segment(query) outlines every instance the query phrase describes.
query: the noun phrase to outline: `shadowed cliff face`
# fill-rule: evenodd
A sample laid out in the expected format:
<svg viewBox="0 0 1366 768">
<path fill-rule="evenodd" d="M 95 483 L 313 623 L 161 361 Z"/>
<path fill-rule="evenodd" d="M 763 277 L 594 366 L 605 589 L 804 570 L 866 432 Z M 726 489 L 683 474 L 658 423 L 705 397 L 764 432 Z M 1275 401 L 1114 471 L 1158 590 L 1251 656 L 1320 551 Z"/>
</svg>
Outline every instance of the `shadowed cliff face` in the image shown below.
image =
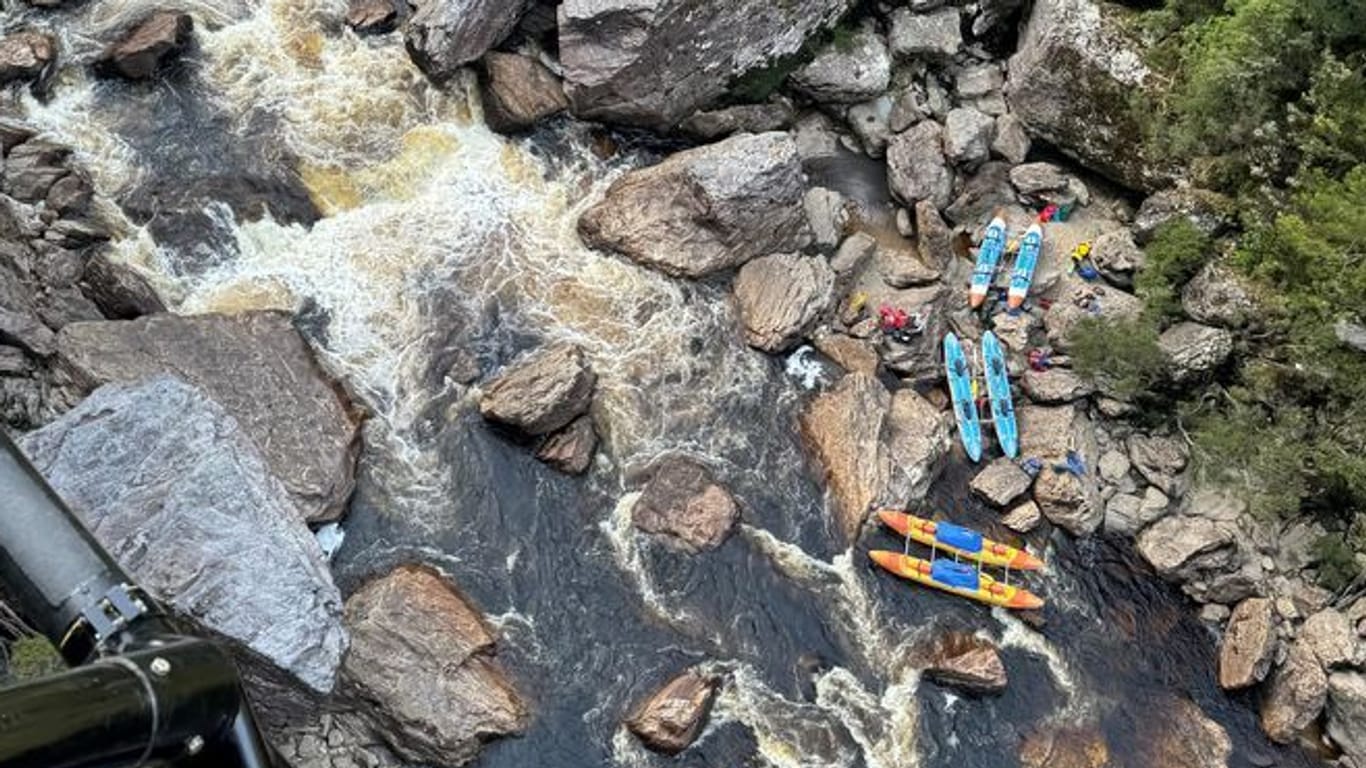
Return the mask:
<svg viewBox="0 0 1366 768">
<path fill-rule="evenodd" d="M 399 562 L 418 560 L 440 567 L 485 610 L 501 637 L 500 658 L 533 710 L 525 736 L 488 745 L 479 766 L 753 765 L 891 768 L 1010 765 L 1028 735 L 1064 726 L 1095 734 L 1119 765 L 1155 766 L 1143 753 L 1173 698 L 1190 697 L 1230 732 L 1235 765 L 1296 764 L 1289 753 L 1269 752 L 1246 705 L 1214 690 L 1210 638 L 1184 615 L 1178 596 L 1153 584 L 1119 547 L 1057 541 L 1050 568 L 1033 584 L 1051 602 L 1041 634 L 1008 616 L 910 587 L 869 568 L 864 551 L 899 543 L 869 529 L 847 550 L 796 436 L 797 412 L 813 393 L 777 359 L 745 347 L 725 277 L 699 282 L 676 280 L 582 245 L 575 231 L 579 217 L 625 169 L 659 159 L 645 148 L 601 160 L 591 150 L 587 127 L 570 123 L 512 141 L 484 129 L 467 76 L 433 88 L 407 59 L 399 35 L 363 40 L 335 28 L 335 3 L 273 1 L 226 11 L 203 9 L 198 48 L 170 78 L 151 86 L 96 82 L 73 70 L 48 104 L 25 102 L 28 117 L 81 153 L 100 191 L 119 203 L 127 225 L 115 252 L 154 274 L 179 313 L 277 308 L 298 313 L 322 362 L 370 409 L 357 489 L 334 570 L 345 593 Z M 472 391 L 446 375 L 458 361 L 486 376 L 525 348 L 562 339 L 582 346 L 598 376 L 595 412 L 605 454 L 582 480 L 559 475 L 481 422 Z M 704 456 L 741 503 L 741 526 L 719 549 L 696 556 L 678 553 L 630 527 L 639 471 L 671 451 Z M 685 665 L 701 664 L 726 679 L 702 740 L 675 762 L 647 753 L 620 725 L 630 708 Z M 908 651 L 944 627 L 982 633 L 1000 642 L 1011 682 L 1000 698 L 962 699 L 919 679 Z M 886 204 L 885 180 L 862 163 L 807 169 L 829 177 L 874 212 Z M 968 523 L 995 517 L 966 500 L 968 471 L 951 461 L 929 504 Z M 72 12 L 72 35 L 94 32 L 147 4 L 114 0 Z M 893 224 L 870 213 L 870 226 L 890 232 Z"/>
</svg>

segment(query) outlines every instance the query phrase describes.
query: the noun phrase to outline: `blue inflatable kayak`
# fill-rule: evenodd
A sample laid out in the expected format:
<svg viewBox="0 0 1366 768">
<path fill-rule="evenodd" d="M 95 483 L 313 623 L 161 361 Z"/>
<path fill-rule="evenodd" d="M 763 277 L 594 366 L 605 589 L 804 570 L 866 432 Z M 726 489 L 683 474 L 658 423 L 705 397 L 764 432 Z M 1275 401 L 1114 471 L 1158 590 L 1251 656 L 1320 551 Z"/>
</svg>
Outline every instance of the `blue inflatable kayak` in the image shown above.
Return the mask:
<svg viewBox="0 0 1366 768">
<path fill-rule="evenodd" d="M 1027 231 L 1022 239 L 1012 272 L 1008 294 L 1008 306 L 1012 309 L 1021 307 L 1030 289 L 1037 263 L 1041 253 L 1043 241 L 1043 232 L 1040 224 L 1034 224 Z"/>
<path fill-rule="evenodd" d="M 1012 458 L 1017 457 L 1019 448 L 1017 427 L 1004 351 L 1000 341 L 991 331 L 987 331 L 982 337 L 982 349 L 987 391 L 990 399 L 994 429 L 1005 456 Z"/>
<path fill-rule="evenodd" d="M 980 460 L 982 449 L 981 427 L 972 388 L 972 376 L 967 359 L 960 343 L 956 336 L 951 333 L 945 337 L 943 344 L 946 373 L 961 441 L 969 458 L 975 462 Z"/>
<path fill-rule="evenodd" d="M 970 306 L 975 309 L 983 303 L 993 283 L 998 266 L 1005 249 L 1007 232 L 1005 222 L 998 216 L 990 222 L 979 248 L 976 266 L 973 273 L 970 287 L 969 300 Z"/>
</svg>

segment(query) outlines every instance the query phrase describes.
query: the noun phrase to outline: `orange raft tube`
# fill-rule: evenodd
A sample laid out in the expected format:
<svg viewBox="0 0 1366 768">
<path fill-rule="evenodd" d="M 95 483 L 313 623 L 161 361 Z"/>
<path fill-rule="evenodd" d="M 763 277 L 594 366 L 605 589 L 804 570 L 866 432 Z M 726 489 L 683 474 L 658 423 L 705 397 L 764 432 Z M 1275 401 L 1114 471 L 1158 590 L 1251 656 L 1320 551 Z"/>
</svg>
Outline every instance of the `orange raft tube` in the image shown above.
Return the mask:
<svg viewBox="0 0 1366 768">
<path fill-rule="evenodd" d="M 976 571 L 967 565 L 949 561 L 928 561 L 891 551 L 873 550 L 868 554 L 876 564 L 897 576 L 956 595 L 981 602 L 1010 609 L 1028 610 L 1041 608 L 1045 603 L 1042 599 L 1022 588 L 1000 583 L 987 574 Z"/>
<path fill-rule="evenodd" d="M 964 530 L 951 524 L 941 524 L 894 510 L 884 509 L 877 511 L 881 521 L 897 533 L 925 545 L 972 562 L 980 562 L 984 565 L 1019 570 L 1041 570 L 1044 564 L 1040 559 L 1024 550 L 980 537 L 978 549 L 970 550 L 955 546 L 943 536 L 944 529 Z"/>
</svg>

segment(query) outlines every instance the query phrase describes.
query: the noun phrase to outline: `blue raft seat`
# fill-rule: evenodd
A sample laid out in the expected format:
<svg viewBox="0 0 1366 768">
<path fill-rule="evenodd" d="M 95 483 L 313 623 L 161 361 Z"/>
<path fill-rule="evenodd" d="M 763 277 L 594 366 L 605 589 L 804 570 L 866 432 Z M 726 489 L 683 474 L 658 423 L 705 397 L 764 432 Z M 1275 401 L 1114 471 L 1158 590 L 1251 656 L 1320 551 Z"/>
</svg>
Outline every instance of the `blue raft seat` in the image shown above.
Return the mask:
<svg viewBox="0 0 1366 768">
<path fill-rule="evenodd" d="M 935 532 L 936 542 L 942 544 L 953 547 L 968 553 L 976 553 L 981 551 L 983 546 L 983 537 L 981 533 L 955 524 L 944 522 L 937 522 Z"/>
<path fill-rule="evenodd" d="M 970 590 L 975 590 L 979 588 L 979 575 L 976 569 L 965 564 L 947 560 L 936 560 L 931 565 L 931 578 L 938 583 L 951 587 Z"/>
</svg>

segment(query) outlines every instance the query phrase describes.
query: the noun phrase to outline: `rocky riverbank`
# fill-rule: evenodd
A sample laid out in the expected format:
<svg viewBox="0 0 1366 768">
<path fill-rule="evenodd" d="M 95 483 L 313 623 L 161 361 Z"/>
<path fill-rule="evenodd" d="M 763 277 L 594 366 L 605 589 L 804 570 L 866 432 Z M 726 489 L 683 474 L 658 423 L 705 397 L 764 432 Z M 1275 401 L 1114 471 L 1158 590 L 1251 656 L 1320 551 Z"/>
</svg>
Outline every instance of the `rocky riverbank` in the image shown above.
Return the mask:
<svg viewBox="0 0 1366 768">
<path fill-rule="evenodd" d="M 728 304 L 734 337 L 762 355 L 819 360 L 824 381 L 773 422 L 792 430 L 827 501 L 823 528 L 841 550 L 867 533 L 869 507 L 923 502 L 948 462 L 960 462 L 937 353 L 944 332 L 975 340 L 990 328 L 1004 341 L 1017 391 L 1022 461 L 985 461 L 970 489 L 1000 513 L 999 527 L 1043 546 L 1051 536 L 1129 538 L 1154 574 L 1179 585 L 1218 638 L 1218 685 L 1257 692 L 1261 726 L 1272 740 L 1330 750 L 1346 768 L 1366 768 L 1366 598 L 1315 587 L 1314 525 L 1275 526 L 1203 476 L 1180 430 L 1156 430 L 1113 381 L 1083 377 L 1065 362 L 1089 318 L 1132 319 L 1143 307 L 1133 292 L 1148 242 L 1161 223 L 1183 217 L 1214 237 L 1232 226 L 1219 199 L 1139 149 L 1131 96 L 1162 87 L 1111 5 L 1096 0 L 870 3 L 824 0 L 772 3 L 517 2 L 359 0 L 321 12 L 320 37 L 289 41 L 304 64 L 323 38 L 400 40 L 426 81 L 412 91 L 476 82 L 488 127 L 512 135 L 583 121 L 650 131 L 655 163 L 623 171 L 570 225 L 584 244 Z M 35 2 L 0 38 L 0 86 L 8 87 L 0 133 L 0 414 L 51 481 L 115 555 L 172 608 L 237 649 L 272 736 L 292 766 L 464 765 L 490 740 L 530 728 L 551 695 L 500 662 L 500 626 L 446 573 L 412 556 L 339 588 L 313 532 L 345 520 L 360 473 L 384 471 L 371 446 L 395 420 L 365 418 L 391 406 L 331 363 L 326 311 L 183 314 L 152 263 L 133 263 L 121 247 L 146 226 L 168 251 L 185 247 L 171 231 L 197 231 L 213 187 L 170 188 L 156 205 L 99 194 L 88 168 L 23 118 L 78 71 L 116 80 L 110 98 L 193 74 L 225 20 L 147 8 L 106 25 L 98 47 L 62 34 L 69 12 Z M 423 332 L 446 339 L 429 361 L 443 398 L 421 421 L 434 424 L 476 410 L 493 436 L 565 476 L 607 477 L 626 494 L 624 521 L 684 563 L 730 545 L 753 511 L 724 475 L 728 459 L 687 450 L 647 457 L 618 455 L 628 439 L 611 409 L 623 389 L 647 390 L 645 365 L 624 382 L 589 341 L 480 345 L 443 325 Z M 1217 374 L 1256 323 L 1257 292 L 1215 261 L 1182 289 L 1179 321 L 1160 336 L 1162 378 L 1179 389 Z M 734 675 L 695 662 L 615 716 L 651 750 L 682 753 L 706 730 L 709 712 L 736 707 Z M 973 245 L 994 214 L 1018 237 L 1048 207 L 1067 213 L 1050 221 L 1030 301 L 1022 312 L 966 306 Z M 994 642 L 948 632 L 910 653 L 917 674 L 973 695 L 1000 694 L 1014 673 Z M 1188 727 L 1151 736 L 1161 765 L 1228 765 L 1230 736 L 1186 697 L 1168 703 Z M 312 223 L 320 214 L 346 210 L 268 174 L 231 188 L 230 215 Z M 1108 765 L 1103 736 L 1053 727 L 1035 730 L 1018 747 L 1024 765 Z M 883 306 L 921 319 L 918 333 L 892 333 L 878 321 Z M 1097 276 L 1073 270 L 1071 253 L 1088 243 Z M 622 303 L 648 322 L 646 299 Z M 1054 366 L 1029 357 L 1046 348 Z M 713 340 L 690 339 L 694 355 Z"/>
</svg>

